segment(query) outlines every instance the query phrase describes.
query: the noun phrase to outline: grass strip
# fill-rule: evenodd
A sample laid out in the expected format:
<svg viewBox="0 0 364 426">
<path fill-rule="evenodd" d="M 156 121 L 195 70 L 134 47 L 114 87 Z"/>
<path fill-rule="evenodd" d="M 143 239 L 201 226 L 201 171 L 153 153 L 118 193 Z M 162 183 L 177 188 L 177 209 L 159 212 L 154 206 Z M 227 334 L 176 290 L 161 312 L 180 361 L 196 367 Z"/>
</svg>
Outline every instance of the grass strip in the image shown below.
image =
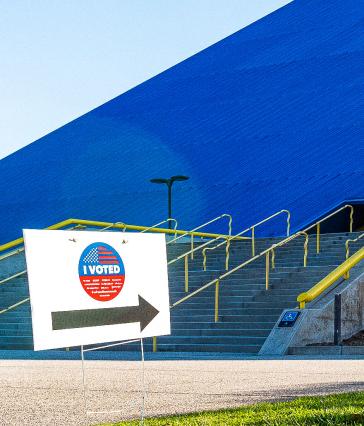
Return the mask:
<svg viewBox="0 0 364 426">
<path fill-rule="evenodd" d="M 235 409 L 222 410 L 210 412 L 205 412 L 183 415 L 146 419 L 144 424 L 147 426 L 169 426 L 173 425 L 194 426 L 220 426 L 224 425 L 241 426 L 245 425 L 284 426 L 326 425 L 330 426 L 335 425 L 364 425 L 364 392 L 357 392 L 353 393 L 337 394 L 327 396 L 303 397 L 287 402 L 267 403 L 260 403 Z M 139 421 L 125 421 L 113 424 L 108 423 L 101 426 L 136 426 L 140 424 Z"/>
</svg>

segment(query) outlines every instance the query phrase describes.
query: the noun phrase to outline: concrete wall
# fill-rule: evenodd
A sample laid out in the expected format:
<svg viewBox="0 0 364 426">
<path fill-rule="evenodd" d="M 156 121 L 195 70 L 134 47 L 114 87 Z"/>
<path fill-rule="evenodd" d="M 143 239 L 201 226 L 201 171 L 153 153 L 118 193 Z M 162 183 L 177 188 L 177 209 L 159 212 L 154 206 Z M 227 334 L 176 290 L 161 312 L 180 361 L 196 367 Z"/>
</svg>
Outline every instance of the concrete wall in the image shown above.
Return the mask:
<svg viewBox="0 0 364 426">
<path fill-rule="evenodd" d="M 332 294 L 332 299 L 319 308 L 307 308 L 303 310 L 295 324 L 292 328 L 282 328 L 278 327 L 279 320 L 263 345 L 259 355 L 282 355 L 287 353 L 289 347 L 305 346 L 309 344 L 318 344 L 322 343 L 333 342 L 334 338 L 334 299 Z M 364 272 L 360 276 L 355 279 L 341 292 L 342 296 L 342 338 L 346 339 L 364 328 Z M 340 293 L 339 288 L 336 293 Z"/>
</svg>

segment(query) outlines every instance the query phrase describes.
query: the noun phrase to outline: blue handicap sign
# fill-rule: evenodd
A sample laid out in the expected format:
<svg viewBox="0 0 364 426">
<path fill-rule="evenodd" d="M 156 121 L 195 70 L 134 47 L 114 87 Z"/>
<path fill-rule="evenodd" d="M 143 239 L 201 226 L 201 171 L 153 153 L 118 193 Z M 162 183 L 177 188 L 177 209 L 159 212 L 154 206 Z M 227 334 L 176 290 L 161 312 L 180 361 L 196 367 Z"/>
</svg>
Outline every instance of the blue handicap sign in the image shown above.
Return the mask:
<svg viewBox="0 0 364 426">
<path fill-rule="evenodd" d="M 278 326 L 281 327 L 292 327 L 295 323 L 300 313 L 299 311 L 286 311 L 281 319 L 281 320 Z"/>
</svg>

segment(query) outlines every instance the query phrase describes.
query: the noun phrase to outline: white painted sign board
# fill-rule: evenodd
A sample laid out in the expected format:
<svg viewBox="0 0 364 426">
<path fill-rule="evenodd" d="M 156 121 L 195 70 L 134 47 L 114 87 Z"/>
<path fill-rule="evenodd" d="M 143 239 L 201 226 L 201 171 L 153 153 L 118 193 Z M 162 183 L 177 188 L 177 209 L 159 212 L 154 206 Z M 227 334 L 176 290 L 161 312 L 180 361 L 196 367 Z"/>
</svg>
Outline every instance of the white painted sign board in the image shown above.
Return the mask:
<svg viewBox="0 0 364 426">
<path fill-rule="evenodd" d="M 34 344 L 34 349 L 38 350 L 94 344 L 170 334 L 169 296 L 165 236 L 160 234 L 108 232 L 38 230 L 23 230 L 30 296 Z"/>
</svg>

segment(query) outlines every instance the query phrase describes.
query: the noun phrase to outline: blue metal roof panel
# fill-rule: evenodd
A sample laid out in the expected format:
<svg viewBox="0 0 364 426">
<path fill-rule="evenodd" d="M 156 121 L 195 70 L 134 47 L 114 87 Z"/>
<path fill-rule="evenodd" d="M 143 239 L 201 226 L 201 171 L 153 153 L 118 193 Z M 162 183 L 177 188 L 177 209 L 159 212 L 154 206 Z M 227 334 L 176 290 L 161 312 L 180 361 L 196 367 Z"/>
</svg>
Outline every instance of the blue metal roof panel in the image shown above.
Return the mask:
<svg viewBox="0 0 364 426">
<path fill-rule="evenodd" d="M 291 208 L 293 229 L 297 229 L 345 200 L 364 198 L 363 91 L 364 34 L 363 29 L 364 7 L 357 0 L 297 0 L 292 3 L 88 113 L 12 155 L 0 161 L 0 195 L 2 203 L 0 238 L 4 241 L 17 235 L 22 227 L 45 226 L 68 217 L 77 217 L 150 224 L 166 216 L 166 189 L 148 183 L 151 177 L 184 174 L 191 176 L 190 181 L 176 185 L 174 193 L 174 214 L 187 229 L 224 212 L 232 212 L 236 231 L 282 208 Z M 267 235 L 279 231 L 273 225 L 264 228 Z"/>
</svg>

